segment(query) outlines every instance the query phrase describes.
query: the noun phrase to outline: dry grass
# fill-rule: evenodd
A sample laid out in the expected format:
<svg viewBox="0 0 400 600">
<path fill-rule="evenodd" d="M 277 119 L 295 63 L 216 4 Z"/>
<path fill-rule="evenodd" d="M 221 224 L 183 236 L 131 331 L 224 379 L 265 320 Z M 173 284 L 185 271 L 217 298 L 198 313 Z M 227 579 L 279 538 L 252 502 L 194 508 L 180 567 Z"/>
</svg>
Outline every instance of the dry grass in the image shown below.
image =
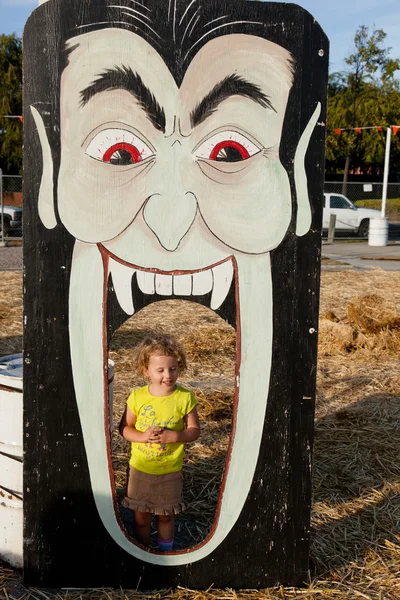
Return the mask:
<svg viewBox="0 0 400 600">
<path fill-rule="evenodd" d="M 322 282 L 314 469 L 313 537 L 311 555 L 313 565 L 309 581 L 303 589 L 281 588 L 236 591 L 210 589 L 203 592 L 181 589 L 142 594 L 134 591 L 100 590 L 61 592 L 56 597 L 74 600 L 82 597 L 102 600 L 122 598 L 174 598 L 178 600 L 335 599 L 399 600 L 400 596 L 400 460 L 400 405 L 399 401 L 400 371 L 398 357 L 400 346 L 399 312 L 400 302 L 400 272 L 366 271 L 323 272 Z M 188 452 L 185 470 L 186 490 L 190 490 L 187 523 L 195 522 L 199 529 L 187 528 L 185 543 L 193 542 L 207 530 L 215 505 L 228 440 L 233 388 L 235 341 L 233 331 L 206 308 L 166 300 L 156 308 L 150 306 L 124 325 L 114 336 L 110 357 L 116 360 L 115 393 L 115 421 L 119 419 L 127 395 L 132 387 L 140 383 L 131 373 L 131 353 L 134 346 L 151 328 L 175 334 L 184 343 L 188 353 L 190 368 L 183 383 L 192 388 L 198 398 L 203 424 L 203 436 Z M 19 352 L 21 347 L 21 273 L 1 273 L 0 286 L 0 354 Z M 0 571 L 0 597 L 49 598 L 49 592 L 23 589 L 19 573 L 3 567 Z M 115 434 L 113 448 L 117 485 L 121 487 L 124 481 L 127 447 Z"/>
<path fill-rule="evenodd" d="M 0 272 L 0 356 L 21 352 L 22 346 L 22 276 L 21 272 L 13 272 Z"/>
</svg>

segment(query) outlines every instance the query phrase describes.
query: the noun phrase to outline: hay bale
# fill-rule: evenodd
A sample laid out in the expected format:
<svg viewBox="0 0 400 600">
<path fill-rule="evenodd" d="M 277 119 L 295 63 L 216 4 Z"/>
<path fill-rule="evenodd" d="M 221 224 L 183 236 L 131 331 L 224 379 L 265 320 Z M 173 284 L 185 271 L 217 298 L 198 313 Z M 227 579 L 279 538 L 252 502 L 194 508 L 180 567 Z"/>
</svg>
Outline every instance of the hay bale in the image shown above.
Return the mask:
<svg viewBox="0 0 400 600">
<path fill-rule="evenodd" d="M 197 330 L 181 336 L 181 341 L 186 351 L 188 358 L 190 362 L 215 361 L 220 356 L 235 360 L 236 342 L 236 334 L 234 329 L 226 326 L 211 325 L 200 327 Z"/>
<path fill-rule="evenodd" d="M 394 303 L 376 294 L 366 294 L 366 295 L 355 297 L 348 303 L 347 310 L 347 317 L 350 324 L 357 327 L 362 333 L 377 333 L 385 329 L 391 330 L 400 328 L 400 316 Z"/>
<path fill-rule="evenodd" d="M 337 353 L 341 354 L 350 352 L 355 350 L 355 333 L 353 327 L 347 324 L 339 322 L 334 322 L 323 318 L 320 320 L 319 327 L 319 335 L 318 348 L 320 356 L 330 356 Z"/>
<path fill-rule="evenodd" d="M 334 322 L 338 323 L 340 320 L 332 310 L 328 311 L 321 317 L 321 318 Z"/>
<path fill-rule="evenodd" d="M 398 354 L 400 351 L 400 328 L 391 329 L 388 327 L 373 334 L 365 334 L 359 331 L 356 336 L 356 343 L 357 349 L 362 349 L 365 351 L 369 351 L 380 355 L 387 354 Z"/>
</svg>

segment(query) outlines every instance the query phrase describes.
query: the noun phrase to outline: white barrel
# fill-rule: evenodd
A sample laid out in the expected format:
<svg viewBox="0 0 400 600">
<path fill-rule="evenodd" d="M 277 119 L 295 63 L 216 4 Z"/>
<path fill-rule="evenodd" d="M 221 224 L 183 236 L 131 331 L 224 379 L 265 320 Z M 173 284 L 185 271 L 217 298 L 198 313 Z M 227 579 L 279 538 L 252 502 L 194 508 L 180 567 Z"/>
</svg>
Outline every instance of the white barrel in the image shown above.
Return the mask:
<svg viewBox="0 0 400 600">
<path fill-rule="evenodd" d="M 22 410 L 23 406 L 22 397 L 22 392 L 11 388 L 11 381 L 9 389 L 0 383 L 0 452 L 14 456 L 22 457 L 22 436 L 23 432 L 22 421 Z M 1 478 L 0 483 L 1 486 Z"/>
<path fill-rule="evenodd" d="M 21 499 L 5 491 L 0 488 L 0 559 L 16 568 L 22 568 L 23 564 L 23 503 Z"/>
<path fill-rule="evenodd" d="M 23 424 L 22 379 L 22 354 L 0 357 L 0 481 L 0 488 L 22 495 L 22 466 Z"/>
<path fill-rule="evenodd" d="M 16 568 L 21 568 L 23 564 L 23 466 L 22 462 L 23 442 L 23 397 L 22 393 L 23 383 L 22 371 L 23 361 L 22 354 L 0 357 L 0 559 Z M 115 363 L 109 358 L 108 363 L 108 399 L 110 422 L 110 435 L 113 429 L 113 384 Z"/>
<path fill-rule="evenodd" d="M 370 219 L 369 224 L 369 228 L 368 245 L 373 246 L 387 246 L 388 241 L 389 218 L 377 218 L 375 219 Z"/>
<path fill-rule="evenodd" d="M 22 499 L 23 485 L 22 447 L 23 443 L 23 407 L 22 384 L 22 354 L 0 357 L 0 497 L 0 559 L 16 568 L 22 568 L 23 524 L 23 503 Z"/>
<path fill-rule="evenodd" d="M 23 479 L 22 458 L 1 453 L 0 454 L 0 489 L 4 488 L 13 492 L 22 497 L 23 489 Z"/>
</svg>

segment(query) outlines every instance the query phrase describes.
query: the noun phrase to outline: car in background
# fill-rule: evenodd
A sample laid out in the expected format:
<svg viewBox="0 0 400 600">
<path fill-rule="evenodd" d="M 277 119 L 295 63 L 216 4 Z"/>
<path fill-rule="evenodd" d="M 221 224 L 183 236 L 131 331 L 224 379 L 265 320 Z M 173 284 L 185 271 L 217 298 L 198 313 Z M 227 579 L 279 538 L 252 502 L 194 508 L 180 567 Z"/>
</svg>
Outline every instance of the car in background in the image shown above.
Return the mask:
<svg viewBox="0 0 400 600">
<path fill-rule="evenodd" d="M 329 229 L 330 217 L 332 214 L 336 215 L 336 219 L 335 232 L 351 232 L 362 238 L 368 237 L 369 229 L 369 223 L 370 219 L 382 218 L 380 211 L 356 206 L 344 195 L 335 193 L 324 193 L 323 219 L 323 223 L 322 227 L 324 232 Z"/>
<path fill-rule="evenodd" d="M 21 207 L 4 205 L 3 208 L 3 222 L 1 216 L 1 204 L 0 207 L 0 236 L 2 232 L 2 223 L 4 223 L 4 237 L 22 237 L 22 216 L 23 212 Z"/>
</svg>

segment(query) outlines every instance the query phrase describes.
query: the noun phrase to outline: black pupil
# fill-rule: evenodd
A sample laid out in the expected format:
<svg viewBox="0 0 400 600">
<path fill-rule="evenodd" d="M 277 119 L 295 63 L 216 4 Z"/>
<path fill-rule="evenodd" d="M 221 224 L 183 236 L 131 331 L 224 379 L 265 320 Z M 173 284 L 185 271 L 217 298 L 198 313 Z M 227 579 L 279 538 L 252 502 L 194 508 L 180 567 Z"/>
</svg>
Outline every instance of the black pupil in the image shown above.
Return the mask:
<svg viewBox="0 0 400 600">
<path fill-rule="evenodd" d="M 129 165 L 134 163 L 133 157 L 129 151 L 122 149 L 115 151 L 112 155 L 110 159 L 110 164 L 117 165 Z"/>
<path fill-rule="evenodd" d="M 217 161 L 232 162 L 236 162 L 244 160 L 239 150 L 233 147 L 229 146 L 225 146 L 219 151 L 217 156 L 216 159 Z"/>
</svg>

